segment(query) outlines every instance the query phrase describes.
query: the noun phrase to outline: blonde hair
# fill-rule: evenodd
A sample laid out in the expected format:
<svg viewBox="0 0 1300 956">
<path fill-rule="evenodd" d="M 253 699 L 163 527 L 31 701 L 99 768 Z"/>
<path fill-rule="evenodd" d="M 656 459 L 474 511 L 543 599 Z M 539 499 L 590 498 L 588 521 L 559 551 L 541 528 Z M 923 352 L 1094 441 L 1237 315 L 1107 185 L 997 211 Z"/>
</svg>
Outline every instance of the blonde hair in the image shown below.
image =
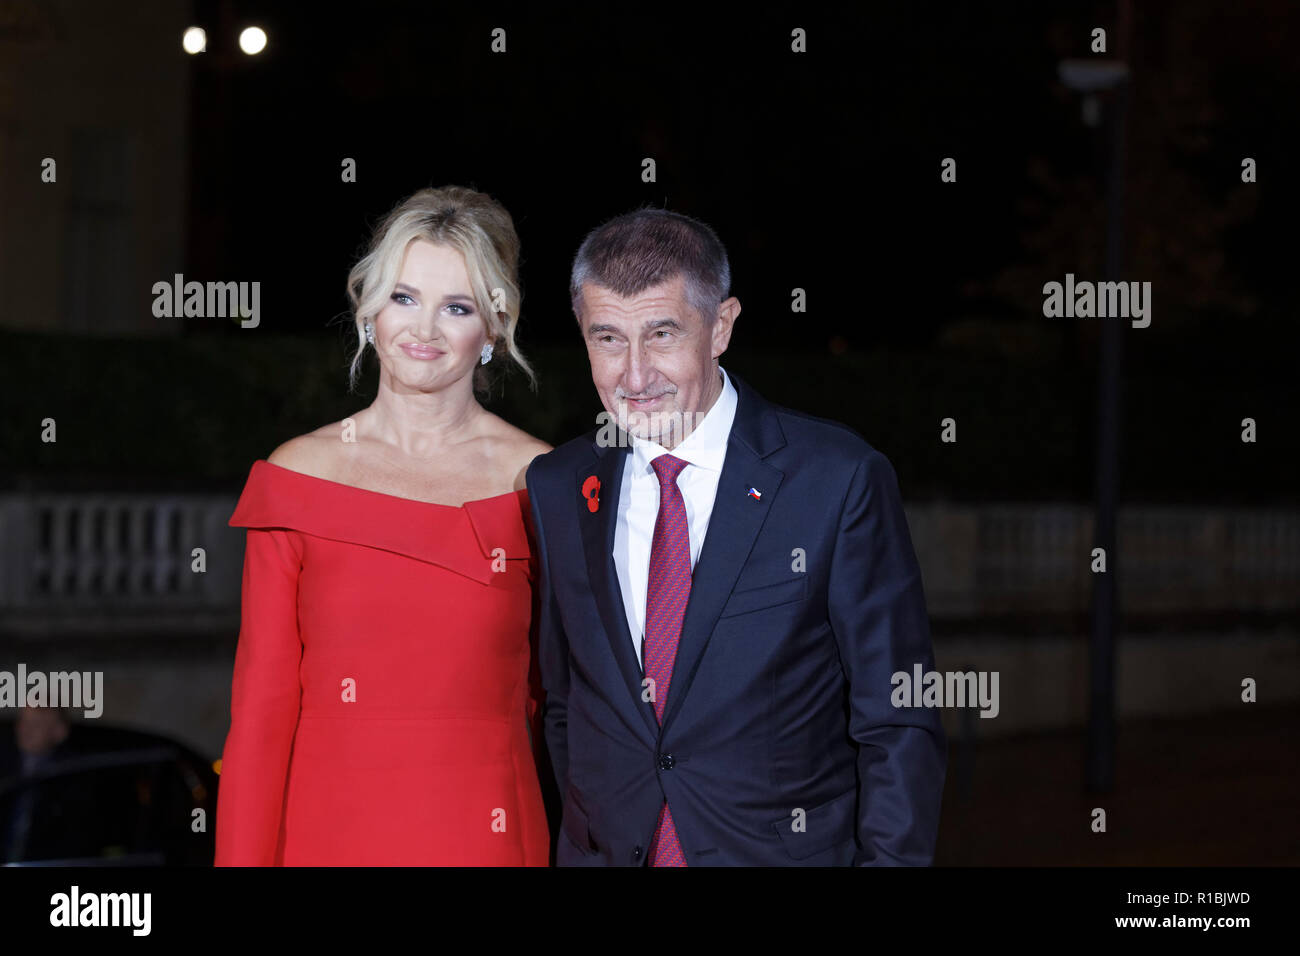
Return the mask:
<svg viewBox="0 0 1300 956">
<path fill-rule="evenodd" d="M 355 388 L 367 342 L 363 325 L 386 306 L 398 280 L 404 255 L 412 242 L 421 239 L 458 250 L 464 258 L 472 292 L 490 342 L 527 375 L 534 390 L 537 377 L 515 343 L 515 332 L 520 316 L 522 294 L 518 281 L 519 241 L 510 213 L 492 197 L 467 187 L 449 186 L 420 190 L 397 205 L 375 229 L 369 249 L 349 273 L 347 285 L 357 336 L 357 345 L 349 370 L 350 387 Z M 474 368 L 474 388 L 481 394 L 487 392 L 490 382 L 487 371 L 494 363 Z M 494 290 L 503 295 L 502 310 L 494 309 Z"/>
</svg>

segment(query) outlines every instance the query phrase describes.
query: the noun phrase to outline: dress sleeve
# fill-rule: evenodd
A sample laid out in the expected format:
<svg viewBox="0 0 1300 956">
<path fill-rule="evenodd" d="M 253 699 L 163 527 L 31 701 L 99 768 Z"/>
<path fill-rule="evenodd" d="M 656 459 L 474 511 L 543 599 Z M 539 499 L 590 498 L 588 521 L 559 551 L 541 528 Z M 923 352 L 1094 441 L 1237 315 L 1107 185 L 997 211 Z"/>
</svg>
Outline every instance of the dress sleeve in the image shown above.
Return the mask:
<svg viewBox="0 0 1300 956">
<path fill-rule="evenodd" d="M 247 533 L 243 574 L 241 622 L 232 683 L 231 726 L 224 747 L 219 780 L 215 863 L 219 866 L 268 866 L 277 863 L 283 808 L 289 760 L 300 711 L 301 691 L 299 672 L 302 650 L 297 611 L 303 540 L 292 530 L 250 528 Z"/>
</svg>

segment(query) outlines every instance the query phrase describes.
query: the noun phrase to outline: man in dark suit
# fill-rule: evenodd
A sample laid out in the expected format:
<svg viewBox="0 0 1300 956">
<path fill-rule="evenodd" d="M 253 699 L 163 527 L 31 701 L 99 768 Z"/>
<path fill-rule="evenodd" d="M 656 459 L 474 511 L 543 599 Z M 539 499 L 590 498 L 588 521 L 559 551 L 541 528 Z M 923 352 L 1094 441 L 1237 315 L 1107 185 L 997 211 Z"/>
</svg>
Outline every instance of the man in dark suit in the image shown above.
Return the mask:
<svg viewBox="0 0 1300 956">
<path fill-rule="evenodd" d="M 891 463 L 849 428 L 771 404 L 718 364 L 739 313 L 724 248 L 708 225 L 667 211 L 646 209 L 615 218 L 588 234 L 575 259 L 570 292 L 606 416 L 597 430 L 534 460 L 527 477 L 541 564 L 540 653 L 547 743 L 564 805 L 556 855 L 559 865 L 927 865 L 933 860 L 947 745 L 936 710 L 891 705 L 892 674 L 934 669 L 922 586 Z"/>
</svg>

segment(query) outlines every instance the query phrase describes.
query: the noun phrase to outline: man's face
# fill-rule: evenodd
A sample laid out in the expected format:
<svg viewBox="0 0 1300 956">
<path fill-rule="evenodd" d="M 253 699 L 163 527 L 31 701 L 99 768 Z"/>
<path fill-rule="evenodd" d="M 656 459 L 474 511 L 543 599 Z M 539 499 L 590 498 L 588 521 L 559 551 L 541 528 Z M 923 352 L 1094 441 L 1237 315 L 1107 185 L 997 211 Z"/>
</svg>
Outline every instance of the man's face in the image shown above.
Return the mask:
<svg viewBox="0 0 1300 956">
<path fill-rule="evenodd" d="M 19 711 L 19 717 L 15 729 L 15 736 L 18 748 L 23 753 L 38 755 L 47 753 L 59 745 L 69 735 L 69 726 L 60 712 L 52 708 L 28 707 Z"/>
<path fill-rule="evenodd" d="M 719 305 L 716 319 L 709 325 L 686 299 L 684 277 L 680 275 L 627 299 L 599 286 L 584 284 L 582 292 L 581 324 L 595 384 L 605 410 L 627 431 L 639 438 L 655 440 L 670 450 L 688 434 L 721 393 L 721 382 L 714 360 L 726 350 L 740 305 L 734 296 Z"/>
</svg>

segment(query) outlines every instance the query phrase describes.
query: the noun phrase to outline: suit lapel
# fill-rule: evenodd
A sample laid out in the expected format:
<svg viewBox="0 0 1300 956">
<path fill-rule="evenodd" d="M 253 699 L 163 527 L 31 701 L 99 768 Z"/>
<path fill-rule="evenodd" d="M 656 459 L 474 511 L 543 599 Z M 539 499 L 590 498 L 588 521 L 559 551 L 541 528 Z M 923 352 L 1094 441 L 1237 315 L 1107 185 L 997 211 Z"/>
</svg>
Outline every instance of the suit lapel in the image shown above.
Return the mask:
<svg viewBox="0 0 1300 956">
<path fill-rule="evenodd" d="M 720 613 L 733 590 L 783 480 L 783 472 L 762 460 L 786 443 L 771 405 L 733 374 L 727 372 L 737 391 L 737 407 L 705 541 L 694 572 L 662 727 L 667 728 L 687 694 Z M 652 736 L 660 734 L 652 706 L 642 700 L 642 672 L 634 650 L 613 555 L 613 548 L 625 461 L 629 450 L 625 434 L 617 432 L 620 441 L 615 448 L 593 443 L 594 457 L 574 472 L 574 493 L 580 496 L 584 482 L 593 475 L 599 480 L 599 505 L 593 513 L 583 501 L 579 506 L 582 542 L 590 585 L 620 674 Z M 761 491 L 759 500 L 748 494 L 750 487 Z"/>
<path fill-rule="evenodd" d="M 622 442 L 614 448 L 593 444 L 596 459 L 581 466 L 574 474 L 574 493 L 581 496 L 583 484 L 593 474 L 599 481 L 598 508 L 592 513 L 585 501 L 579 504 L 579 520 L 589 581 L 611 649 L 628 692 L 633 696 L 635 708 L 641 713 L 651 734 L 657 736 L 658 730 L 651 705 L 642 701 L 642 672 L 634 650 L 613 555 L 614 540 L 625 460 L 629 451 L 624 434 L 617 432 Z"/>
<path fill-rule="evenodd" d="M 704 544 L 692 577 L 692 583 L 675 661 L 663 725 L 667 729 L 687 694 L 718 618 L 732 592 L 780 486 L 784 474 L 762 459 L 785 444 L 784 436 L 770 406 L 731 372 L 727 373 L 737 390 L 737 407 Z M 758 489 L 762 497 L 756 499 L 748 494 L 750 488 Z"/>
</svg>

